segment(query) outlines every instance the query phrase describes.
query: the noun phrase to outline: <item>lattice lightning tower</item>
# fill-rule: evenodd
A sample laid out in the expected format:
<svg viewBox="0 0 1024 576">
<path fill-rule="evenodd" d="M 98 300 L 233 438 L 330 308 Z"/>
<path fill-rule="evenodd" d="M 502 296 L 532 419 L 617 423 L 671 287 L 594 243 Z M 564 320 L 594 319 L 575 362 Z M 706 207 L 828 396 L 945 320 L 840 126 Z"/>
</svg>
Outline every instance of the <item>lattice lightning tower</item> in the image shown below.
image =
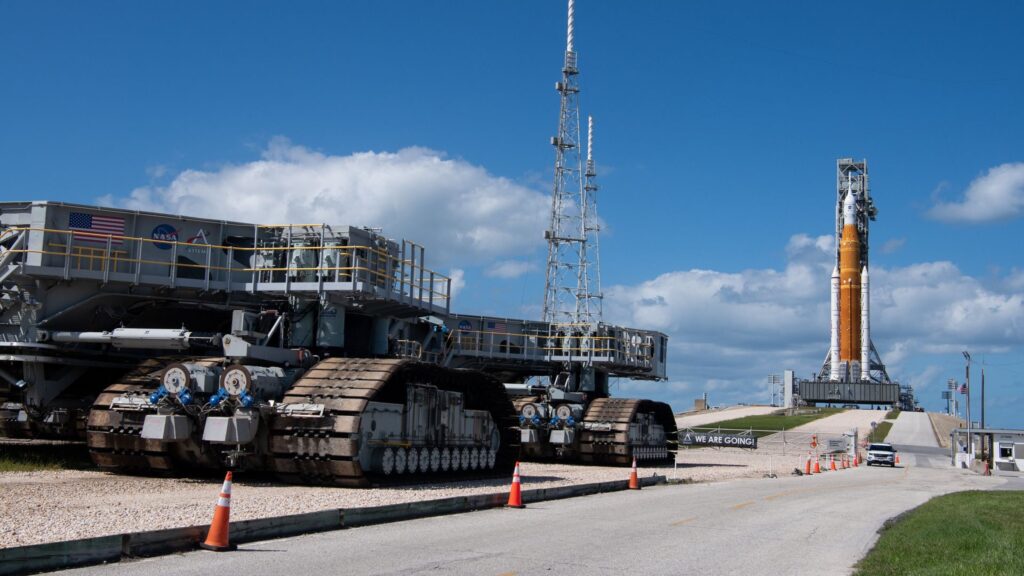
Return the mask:
<svg viewBox="0 0 1024 576">
<path fill-rule="evenodd" d="M 595 173 L 592 152 L 588 149 L 587 170 L 584 174 L 580 145 L 580 132 L 579 95 L 577 59 L 574 49 L 574 0 L 568 0 L 567 44 L 561 81 L 555 84 L 561 96 L 558 134 L 550 140 L 556 149 L 556 156 L 550 225 L 545 234 L 548 244 L 548 251 L 543 319 L 550 323 L 572 325 L 571 330 L 585 332 L 601 321 L 602 314 L 597 236 L 599 231 L 599 221 L 597 217 Z M 593 134 L 591 121 L 588 133 L 591 139 Z"/>
</svg>

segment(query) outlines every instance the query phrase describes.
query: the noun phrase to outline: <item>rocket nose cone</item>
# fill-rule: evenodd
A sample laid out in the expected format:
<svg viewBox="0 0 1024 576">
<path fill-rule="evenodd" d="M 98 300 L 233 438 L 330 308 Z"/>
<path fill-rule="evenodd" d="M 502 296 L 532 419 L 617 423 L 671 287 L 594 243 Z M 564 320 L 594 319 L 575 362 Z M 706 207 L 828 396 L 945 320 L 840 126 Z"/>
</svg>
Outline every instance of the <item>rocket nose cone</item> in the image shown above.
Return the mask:
<svg viewBox="0 0 1024 576">
<path fill-rule="evenodd" d="M 839 267 L 837 266 L 835 266 L 833 270 L 832 277 L 834 278 L 838 278 L 839 276 Z"/>
</svg>

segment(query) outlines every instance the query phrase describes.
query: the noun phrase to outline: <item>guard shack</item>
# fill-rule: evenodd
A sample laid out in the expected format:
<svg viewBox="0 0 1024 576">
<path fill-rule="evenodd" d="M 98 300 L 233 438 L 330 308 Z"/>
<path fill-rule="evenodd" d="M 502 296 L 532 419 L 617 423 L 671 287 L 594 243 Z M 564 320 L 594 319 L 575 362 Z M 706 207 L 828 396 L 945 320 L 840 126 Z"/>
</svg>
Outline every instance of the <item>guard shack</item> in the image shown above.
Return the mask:
<svg viewBox="0 0 1024 576">
<path fill-rule="evenodd" d="M 967 443 L 968 433 L 972 436 L 980 439 L 985 446 L 992 447 L 986 455 L 990 460 L 990 469 L 1007 472 L 1019 472 L 1024 471 L 1024 430 L 974 428 L 976 429 L 956 428 L 951 433 L 951 463 L 955 466 L 971 467 L 975 456 L 975 449 Z"/>
</svg>

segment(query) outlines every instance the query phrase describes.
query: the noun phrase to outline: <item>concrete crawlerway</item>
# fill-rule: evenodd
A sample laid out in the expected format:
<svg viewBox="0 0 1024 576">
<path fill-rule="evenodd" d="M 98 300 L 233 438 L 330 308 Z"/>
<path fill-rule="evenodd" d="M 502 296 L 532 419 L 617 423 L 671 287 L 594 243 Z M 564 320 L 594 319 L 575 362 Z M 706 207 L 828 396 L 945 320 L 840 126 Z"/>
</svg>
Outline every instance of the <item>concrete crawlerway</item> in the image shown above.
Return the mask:
<svg viewBox="0 0 1024 576">
<path fill-rule="evenodd" d="M 902 412 L 894 422 L 885 442 L 896 445 L 899 450 L 909 447 L 917 447 L 940 448 L 935 431 L 928 413 L 908 412 Z"/>
<path fill-rule="evenodd" d="M 904 465 L 894 469 L 864 467 L 814 476 L 669 486 L 539 503 L 522 510 L 496 510 L 404 522 L 245 545 L 236 553 L 201 552 L 76 570 L 68 574 L 171 576 L 200 573 L 236 573 L 256 576 L 289 573 L 336 573 L 339 567 L 352 574 L 518 574 L 584 573 L 593 575 L 650 574 L 848 574 L 853 564 L 871 548 L 884 521 L 939 494 L 968 489 L 991 489 L 1005 486 L 1008 479 L 981 476 L 949 467 L 947 459 L 934 448 L 901 452 Z"/>
</svg>

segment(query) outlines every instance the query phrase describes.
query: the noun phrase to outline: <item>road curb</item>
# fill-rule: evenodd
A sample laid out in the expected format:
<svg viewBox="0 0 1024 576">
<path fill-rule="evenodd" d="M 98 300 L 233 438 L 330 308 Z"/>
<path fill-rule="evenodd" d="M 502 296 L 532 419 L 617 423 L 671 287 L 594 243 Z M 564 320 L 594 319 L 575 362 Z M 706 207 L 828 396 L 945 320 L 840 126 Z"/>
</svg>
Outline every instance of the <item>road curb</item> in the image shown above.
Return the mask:
<svg viewBox="0 0 1024 576">
<path fill-rule="evenodd" d="M 206 534 L 208 525 L 129 533 L 10 548 L 0 548 L 0 576 L 11 576 L 119 561 L 126 558 L 155 556 L 195 550 Z M 427 517 L 467 512 L 504 506 L 508 495 L 504 493 L 493 493 L 372 507 L 335 509 L 292 515 L 230 522 L 230 531 L 232 543 L 243 543 Z M 628 480 L 523 490 L 522 497 L 524 504 L 628 489 Z M 649 486 L 666 483 L 666 476 L 641 477 L 641 486 Z"/>
</svg>

